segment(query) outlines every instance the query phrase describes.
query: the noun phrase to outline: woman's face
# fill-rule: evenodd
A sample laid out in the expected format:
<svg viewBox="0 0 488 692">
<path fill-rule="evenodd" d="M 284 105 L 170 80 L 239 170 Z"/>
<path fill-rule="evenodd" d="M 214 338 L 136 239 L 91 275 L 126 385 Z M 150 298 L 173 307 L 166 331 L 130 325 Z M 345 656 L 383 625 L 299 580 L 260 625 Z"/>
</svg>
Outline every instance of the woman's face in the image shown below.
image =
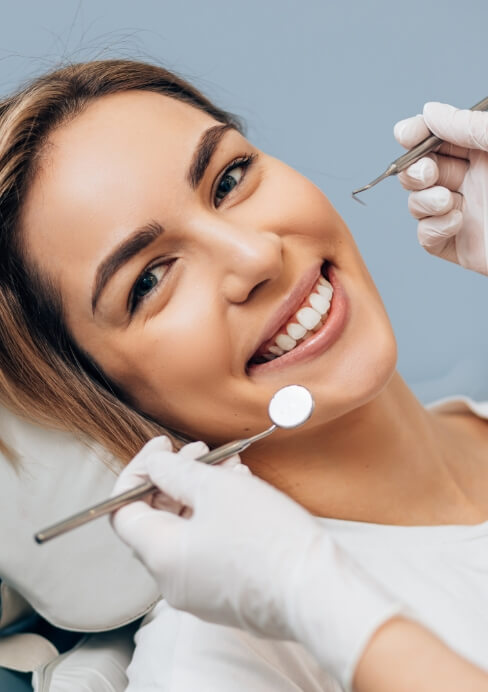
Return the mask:
<svg viewBox="0 0 488 692">
<path fill-rule="evenodd" d="M 61 287 L 67 324 L 75 340 L 130 397 L 134 405 L 161 422 L 192 437 L 215 444 L 266 428 L 268 401 L 277 389 L 293 382 L 311 389 L 317 405 L 309 426 L 322 425 L 367 402 L 382 390 L 392 375 L 396 361 L 396 344 L 385 309 L 348 229 L 322 192 L 302 175 L 251 145 L 241 134 L 191 106 L 156 93 L 137 90 L 101 97 L 52 135 L 39 172 L 28 194 L 23 216 L 26 244 L 31 259 Z M 317 280 L 328 268 L 334 291 L 331 307 L 323 326 L 307 333 L 288 354 L 258 365 L 256 354 L 276 344 L 275 334 L 286 332 L 289 323 L 299 324 L 295 313 L 310 304 L 310 293 L 318 293 Z"/>
</svg>

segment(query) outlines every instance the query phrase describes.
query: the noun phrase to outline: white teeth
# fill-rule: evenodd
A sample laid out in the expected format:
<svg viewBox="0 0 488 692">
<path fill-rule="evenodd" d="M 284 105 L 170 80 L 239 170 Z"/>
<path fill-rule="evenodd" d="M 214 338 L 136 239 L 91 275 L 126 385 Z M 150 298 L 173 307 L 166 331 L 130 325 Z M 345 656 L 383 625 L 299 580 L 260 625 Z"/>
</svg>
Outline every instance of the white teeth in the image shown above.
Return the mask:
<svg viewBox="0 0 488 692">
<path fill-rule="evenodd" d="M 329 300 L 331 299 L 333 294 L 333 290 L 331 286 L 327 286 L 320 284 L 318 285 L 317 285 L 316 289 L 320 295 L 324 296 L 325 298 Z"/>
<path fill-rule="evenodd" d="M 323 296 L 316 293 L 312 293 L 309 298 L 309 302 L 314 309 L 322 315 L 327 311 L 330 305 L 330 301 Z"/>
<path fill-rule="evenodd" d="M 295 348 L 298 341 L 308 337 L 311 333 L 316 331 L 321 328 L 327 317 L 333 293 L 333 286 L 321 275 L 317 283 L 309 297 L 309 302 L 312 307 L 305 307 L 299 310 L 293 318 L 295 321 L 291 322 L 286 325 L 286 333 L 279 334 L 275 339 L 273 344 L 267 348 L 267 353 L 263 353 L 263 358 L 268 361 L 272 360 Z"/>
<path fill-rule="evenodd" d="M 296 318 L 301 325 L 307 329 L 311 330 L 317 325 L 321 318 L 321 315 L 314 309 L 309 307 L 305 307 L 300 310 L 296 313 Z"/>
<path fill-rule="evenodd" d="M 275 339 L 276 345 L 285 351 L 292 350 L 296 345 L 296 340 L 292 338 L 286 334 L 281 334 Z"/>
<path fill-rule="evenodd" d="M 294 339 L 297 340 L 303 337 L 306 333 L 307 329 L 301 325 L 296 323 L 289 323 L 286 328 L 289 336 Z"/>
</svg>

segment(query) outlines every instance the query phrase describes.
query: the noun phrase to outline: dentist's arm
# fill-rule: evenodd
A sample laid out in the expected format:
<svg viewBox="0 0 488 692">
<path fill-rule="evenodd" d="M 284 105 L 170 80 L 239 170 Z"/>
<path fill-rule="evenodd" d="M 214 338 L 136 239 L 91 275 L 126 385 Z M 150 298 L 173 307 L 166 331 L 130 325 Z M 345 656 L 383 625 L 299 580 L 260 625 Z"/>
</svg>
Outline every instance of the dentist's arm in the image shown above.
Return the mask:
<svg viewBox="0 0 488 692">
<path fill-rule="evenodd" d="M 445 140 L 438 152 L 416 162 L 398 176 L 403 186 L 411 191 L 408 203 L 410 212 L 418 221 L 418 238 L 421 245 L 430 253 L 458 264 L 488 276 L 488 113 L 457 109 L 449 105 L 433 102 L 425 104 L 423 114 L 398 122 L 394 128 L 394 136 L 408 150 L 431 133 Z"/>
<path fill-rule="evenodd" d="M 193 459 L 207 450 L 203 443 L 192 443 L 174 455 L 167 437 L 159 437 L 150 441 L 122 472 L 113 493 L 123 492 L 148 479 L 162 490 L 152 498 L 152 506 L 145 502 L 135 502 L 120 509 L 111 517 L 115 530 L 145 564 L 158 583 L 165 598 L 175 608 L 186 610 L 207 621 L 246 629 L 260 636 L 299 641 L 310 650 L 325 669 L 338 679 L 346 690 L 359 692 L 390 692 L 470 689 L 474 692 L 488 689 L 488 676 L 463 661 L 422 627 L 407 619 L 408 611 L 396 598 L 367 574 L 349 555 L 333 542 L 316 519 L 287 496 L 253 475 L 235 457 L 219 467 L 207 466 Z M 480 679 L 486 687 L 475 687 Z"/>
<path fill-rule="evenodd" d="M 353 682 L 353 689 L 357 692 L 432 692 L 458 692 L 463 689 L 472 692 L 488 692 L 488 673 L 470 663 L 450 649 L 429 631 L 413 621 L 401 618 L 396 618 L 388 621 L 375 633 L 364 651 L 356 669 Z"/>
</svg>

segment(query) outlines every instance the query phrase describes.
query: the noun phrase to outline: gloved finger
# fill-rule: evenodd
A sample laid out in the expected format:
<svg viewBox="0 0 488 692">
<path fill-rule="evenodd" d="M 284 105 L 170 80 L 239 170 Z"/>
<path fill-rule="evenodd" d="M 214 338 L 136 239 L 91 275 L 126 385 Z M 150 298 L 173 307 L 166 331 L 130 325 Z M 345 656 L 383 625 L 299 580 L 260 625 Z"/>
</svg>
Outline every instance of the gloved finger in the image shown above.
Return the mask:
<svg viewBox="0 0 488 692">
<path fill-rule="evenodd" d="M 239 455 L 235 453 L 235 455 L 224 461 L 219 464 L 219 466 L 232 469 L 235 473 L 241 473 L 247 475 L 252 475 L 252 473 L 248 466 L 241 463 Z"/>
<path fill-rule="evenodd" d="M 181 517 L 186 518 L 190 518 L 193 514 L 193 509 L 189 506 L 184 505 L 183 503 L 171 498 L 162 491 L 155 496 L 152 506 L 177 514 Z M 209 447 L 202 441 L 196 441 L 184 445 L 178 452 L 178 456 L 189 459 L 195 460 L 209 451 Z"/>
<path fill-rule="evenodd" d="M 180 516 L 184 505 L 161 491 L 156 491 L 152 497 L 149 502 L 150 506 L 157 510 L 169 512 Z"/>
<path fill-rule="evenodd" d="M 251 469 L 246 465 L 241 463 L 235 466 L 231 469 L 235 472 L 240 473 L 244 475 L 253 475 Z"/>
<path fill-rule="evenodd" d="M 436 154 L 435 157 L 438 169 L 438 178 L 436 184 L 447 188 L 453 191 L 458 191 L 469 168 L 469 162 L 464 159 Z"/>
<path fill-rule="evenodd" d="M 419 160 L 397 175 L 403 187 L 407 190 L 422 190 L 433 185 L 440 185 L 454 191 L 458 190 L 469 167 L 469 162 L 464 159 L 460 159 L 449 156 L 442 156 L 439 154 L 432 154 Z"/>
<path fill-rule="evenodd" d="M 393 131 L 395 139 L 406 149 L 410 149 L 431 134 L 428 129 L 421 114 L 399 121 L 395 124 Z"/>
<path fill-rule="evenodd" d="M 457 257 L 455 249 L 455 237 L 462 225 L 463 219 L 462 211 L 454 209 L 444 215 L 439 217 L 429 217 L 424 219 L 419 222 L 417 230 L 417 234 L 420 245 L 430 253 L 437 255 L 441 255 L 450 261 L 457 262 Z"/>
<path fill-rule="evenodd" d="M 438 137 L 457 146 L 488 151 L 488 113 L 480 111 L 473 111 L 466 109 L 458 109 L 450 105 L 436 102 L 429 102 L 424 105 L 423 114 L 426 126 Z"/>
<path fill-rule="evenodd" d="M 398 174 L 398 178 L 403 187 L 408 190 L 420 190 L 433 185 L 437 182 L 439 175 L 439 171 L 435 157 L 423 157 L 414 163 L 406 169 Z"/>
<path fill-rule="evenodd" d="M 234 454 L 234 455 L 217 464 L 218 466 L 228 468 L 232 468 L 232 469 L 238 466 L 242 466 L 239 455 L 238 454 Z"/>
<path fill-rule="evenodd" d="M 110 496 L 112 496 L 129 490 L 147 480 L 146 465 L 146 461 L 149 455 L 153 454 L 158 454 L 161 452 L 167 452 L 172 450 L 172 446 L 171 442 L 167 436 L 158 436 L 147 442 L 137 454 L 121 472 L 117 479 Z"/>
<path fill-rule="evenodd" d="M 420 114 L 413 117 L 402 120 L 395 124 L 394 129 L 394 135 L 398 142 L 407 149 L 410 150 L 424 139 L 432 134 L 425 121 L 424 116 Z M 457 146 L 447 141 L 441 144 L 435 151 L 442 154 L 459 158 L 467 158 L 469 154 L 469 150 L 465 147 Z"/>
<path fill-rule="evenodd" d="M 445 214 L 454 208 L 461 208 L 462 204 L 462 195 L 453 192 L 442 186 L 436 186 L 423 190 L 411 192 L 408 201 L 408 207 L 410 212 L 416 219 L 420 219 L 431 216 L 439 216 Z"/>
<path fill-rule="evenodd" d="M 469 161 L 469 154 L 470 150 L 465 147 L 460 147 L 454 144 L 448 142 L 444 142 L 436 149 L 436 153 L 441 155 L 448 156 L 465 160 L 465 161 Z"/>
<path fill-rule="evenodd" d="M 201 456 L 209 451 L 209 447 L 202 441 L 194 441 L 183 446 L 178 452 L 178 456 L 190 459 L 195 459 L 200 456 Z"/>
<path fill-rule="evenodd" d="M 166 452 L 156 456 L 152 454 L 147 460 L 147 471 L 149 479 L 165 493 L 182 504 L 194 509 L 197 498 L 202 486 L 212 484 L 212 475 L 220 473 L 217 469 L 213 469 L 204 463 Z"/>
<path fill-rule="evenodd" d="M 186 458 L 195 459 L 199 456 L 209 451 L 208 446 L 202 442 L 194 442 L 183 446 L 177 454 Z M 245 469 L 247 473 L 251 473 L 248 467 L 243 465 L 238 454 L 235 454 L 229 458 L 215 464 L 218 466 L 240 470 Z"/>
</svg>

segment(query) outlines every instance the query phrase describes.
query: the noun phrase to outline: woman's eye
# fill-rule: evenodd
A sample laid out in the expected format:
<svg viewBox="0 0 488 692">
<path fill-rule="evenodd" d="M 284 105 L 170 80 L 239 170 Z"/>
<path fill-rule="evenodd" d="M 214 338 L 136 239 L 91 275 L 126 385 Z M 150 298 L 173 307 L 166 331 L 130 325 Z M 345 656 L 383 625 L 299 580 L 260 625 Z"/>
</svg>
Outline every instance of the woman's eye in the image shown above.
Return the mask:
<svg viewBox="0 0 488 692">
<path fill-rule="evenodd" d="M 241 165 L 231 171 L 226 173 L 220 181 L 215 194 L 217 200 L 223 199 L 240 181 L 244 173 Z"/>
<path fill-rule="evenodd" d="M 234 161 L 226 170 L 219 181 L 215 193 L 215 205 L 218 206 L 219 204 L 234 188 L 240 184 L 244 177 L 247 169 L 254 159 L 255 155 L 242 157 L 238 160 Z"/>
<path fill-rule="evenodd" d="M 161 264 L 144 271 L 134 285 L 130 305 L 130 311 L 131 313 L 135 311 L 140 303 L 158 286 L 162 277 L 168 269 L 168 264 Z"/>
</svg>

